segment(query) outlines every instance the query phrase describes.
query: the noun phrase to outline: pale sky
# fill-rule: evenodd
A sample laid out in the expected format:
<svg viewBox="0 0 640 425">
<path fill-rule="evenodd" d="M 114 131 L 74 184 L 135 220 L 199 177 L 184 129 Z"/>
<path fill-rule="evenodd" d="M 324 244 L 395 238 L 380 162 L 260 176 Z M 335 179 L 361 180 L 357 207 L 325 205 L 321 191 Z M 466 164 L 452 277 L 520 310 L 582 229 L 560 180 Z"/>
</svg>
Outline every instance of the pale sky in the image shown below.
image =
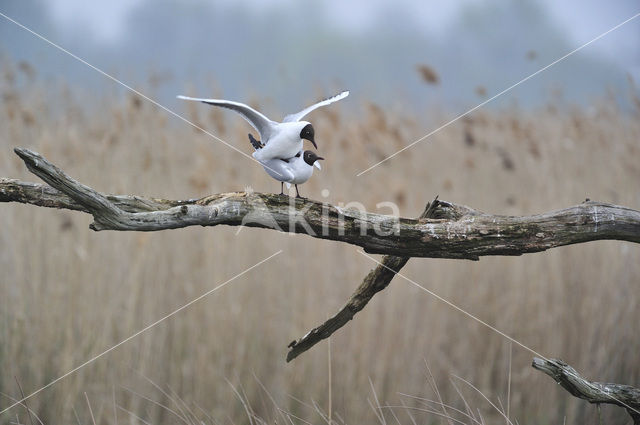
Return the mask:
<svg viewBox="0 0 640 425">
<path fill-rule="evenodd" d="M 479 84 L 494 94 L 591 40 L 640 12 L 640 0 L 445 0 L 349 0 L 219 0 L 0 0 L 0 12 L 16 12 L 16 19 L 58 42 L 97 66 L 122 74 L 127 81 L 146 81 L 150 69 L 168 74 L 158 95 L 166 102 L 175 101 L 175 94 L 190 84 L 196 92 L 211 91 L 212 82 L 228 96 L 247 97 L 254 90 L 285 102 L 292 102 L 311 87 L 335 88 L 347 84 L 351 90 L 365 94 L 371 101 L 439 105 L 460 109 L 478 100 L 475 89 Z M 640 16 L 581 50 L 576 54 L 500 99 L 505 102 L 517 98 L 531 105 L 546 101 L 548 94 L 560 86 L 569 101 L 583 103 L 612 89 L 621 94 L 628 90 L 627 73 L 640 83 Z M 80 86 L 105 86 L 104 81 L 62 54 L 54 51 L 14 25 L 5 24 L 1 29 L 11 56 L 33 62 L 43 75 L 66 78 Z M 432 65 L 443 77 L 438 85 L 426 87 L 415 70 L 417 62 Z M 529 50 L 536 50 L 538 59 L 526 59 Z"/>
<path fill-rule="evenodd" d="M 566 29 L 569 37 L 577 45 L 583 44 L 640 11 L 640 2 L 633 0 L 604 1 L 600 0 L 541 0 L 561 26 Z M 74 0 L 49 0 L 47 4 L 55 20 L 65 25 L 71 25 L 81 19 L 97 41 L 111 43 L 120 41 L 128 14 L 145 0 L 120 0 L 98 1 Z M 375 22 L 377 17 L 389 3 L 384 0 L 326 0 L 321 3 L 328 14 L 337 26 L 345 30 L 357 32 L 366 30 Z M 632 22 L 616 34 L 612 33 L 595 43 L 590 48 L 598 51 L 636 75 L 640 73 L 640 53 L 638 53 L 638 44 L 640 40 L 640 17 L 636 22 Z M 419 19 L 430 32 L 437 32 L 445 28 L 458 13 L 463 6 L 470 3 L 482 3 L 482 0 L 450 0 L 443 2 L 437 2 L 437 7 L 429 2 L 418 0 L 396 0 L 393 5 L 411 11 L 411 15 Z M 254 10 L 257 15 L 271 9 L 285 7 L 295 0 L 219 0 L 219 4 L 244 3 L 248 10 Z M 184 0 L 188 2 L 193 2 L 198 0 Z"/>
<path fill-rule="evenodd" d="M 127 14 L 145 0 L 111 0 L 107 2 L 79 0 L 53 0 L 48 2 L 53 18 L 65 24 L 71 24 L 81 17 L 93 31 L 97 39 L 104 42 L 116 42 L 121 36 Z M 337 0 L 325 0 L 324 6 L 338 26 L 346 30 L 359 31 L 366 30 L 376 19 L 380 10 L 386 3 L 382 0 L 353 0 L 348 2 Z M 409 0 L 398 0 L 394 3 L 408 10 L 427 23 L 430 28 L 437 30 L 445 26 L 448 22 L 465 3 L 476 2 L 480 0 L 452 0 L 439 4 L 437 8 L 424 9 L 422 2 Z M 237 3 L 245 4 L 248 10 L 253 9 L 258 14 L 270 9 L 285 7 L 294 0 L 221 0 L 217 3 Z"/>
<path fill-rule="evenodd" d="M 616 23 L 632 16 L 640 11 L 640 2 L 629 0 L 605 2 L 601 0 L 541 0 L 551 13 L 577 42 L 587 40 L 595 34 L 603 32 Z M 49 0 L 47 4 L 54 18 L 64 23 L 70 23 L 82 18 L 94 32 L 96 38 L 106 42 L 117 40 L 122 32 L 127 15 L 145 0 L 120 0 L 98 1 L 74 0 Z M 355 31 L 367 29 L 388 2 L 384 0 L 354 0 L 346 2 L 339 0 L 324 0 L 323 5 L 338 25 L 345 29 L 350 29 Z M 437 6 L 432 6 L 429 2 L 417 0 L 395 0 L 394 5 L 408 10 L 435 31 L 445 27 L 464 5 L 471 3 L 482 3 L 482 0 L 449 0 L 445 2 L 438 2 Z M 240 3 L 259 14 L 267 10 L 286 6 L 295 0 L 219 0 L 218 3 Z M 184 0 L 189 3 L 195 0 Z M 636 28 L 636 36 L 640 34 Z"/>
</svg>

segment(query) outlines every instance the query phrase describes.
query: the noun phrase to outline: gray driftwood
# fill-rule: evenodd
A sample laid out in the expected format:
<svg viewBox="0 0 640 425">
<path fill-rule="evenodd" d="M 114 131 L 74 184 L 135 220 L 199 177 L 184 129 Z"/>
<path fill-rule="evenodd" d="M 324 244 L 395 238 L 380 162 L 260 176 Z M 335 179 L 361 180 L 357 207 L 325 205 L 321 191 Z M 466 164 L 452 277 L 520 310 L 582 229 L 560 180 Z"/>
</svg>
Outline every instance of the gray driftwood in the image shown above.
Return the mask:
<svg viewBox="0 0 640 425">
<path fill-rule="evenodd" d="M 604 403 L 617 405 L 626 409 L 633 420 L 635 425 L 640 425 L 640 389 L 627 385 L 611 383 L 604 383 L 589 381 L 580 376 L 575 369 L 561 360 L 555 359 L 541 359 L 537 357 L 533 359 L 532 367 L 547 374 L 571 394 L 576 397 L 586 400 L 591 403 L 598 404 Z"/>
<path fill-rule="evenodd" d="M 410 257 L 447 258 L 477 260 L 484 255 L 520 255 L 566 245 L 606 239 L 640 242 L 640 211 L 617 205 L 589 201 L 564 209 L 531 216 L 514 216 L 492 215 L 464 206 L 435 199 L 418 219 L 401 218 L 347 209 L 307 199 L 296 199 L 280 195 L 253 193 L 222 193 L 199 199 L 174 200 L 103 194 L 74 180 L 39 154 L 28 149 L 16 148 L 14 152 L 22 158 L 30 171 L 42 179 L 47 185 L 0 178 L 0 202 L 16 202 L 54 208 L 61 208 L 86 212 L 93 216 L 92 230 L 154 231 L 192 226 L 211 226 L 222 225 L 255 227 L 304 234 L 317 238 L 339 241 L 362 247 L 368 253 L 385 254 L 380 266 L 370 272 L 345 306 L 335 316 L 290 345 L 289 361 L 344 325 L 379 291 L 385 288 Z"/>
<path fill-rule="evenodd" d="M 546 250 L 555 247 L 603 239 L 614 239 L 640 243 L 640 211 L 616 205 L 590 201 L 568 208 L 536 215 L 518 217 L 486 214 L 468 207 L 440 201 L 431 218 L 418 219 L 400 218 L 350 209 L 345 210 L 332 205 L 306 199 L 295 199 L 285 196 L 255 193 L 223 193 L 199 199 L 176 201 L 130 196 L 105 195 L 72 179 L 40 155 L 27 149 L 16 148 L 15 152 L 22 158 L 29 169 L 51 187 L 5 179 L 0 180 L 0 201 L 28 203 L 43 206 L 78 210 L 90 213 L 94 219 L 91 228 L 95 230 L 154 231 L 192 226 L 240 225 L 306 234 L 313 237 L 340 241 L 359 246 L 369 253 L 411 257 L 451 258 L 477 260 L 480 256 L 495 255 L 518 255 Z"/>
<path fill-rule="evenodd" d="M 313 329 L 297 341 L 292 341 L 289 345 L 290 350 L 285 359 L 289 362 L 321 341 L 327 338 L 350 321 L 354 315 L 364 308 L 374 295 L 387 287 L 393 278 L 408 261 L 411 257 L 401 257 L 390 255 L 384 255 L 380 264 L 367 275 L 342 309 L 322 324 Z M 433 216 L 440 202 L 436 197 L 433 202 L 427 204 L 419 219 L 425 219 Z"/>
</svg>

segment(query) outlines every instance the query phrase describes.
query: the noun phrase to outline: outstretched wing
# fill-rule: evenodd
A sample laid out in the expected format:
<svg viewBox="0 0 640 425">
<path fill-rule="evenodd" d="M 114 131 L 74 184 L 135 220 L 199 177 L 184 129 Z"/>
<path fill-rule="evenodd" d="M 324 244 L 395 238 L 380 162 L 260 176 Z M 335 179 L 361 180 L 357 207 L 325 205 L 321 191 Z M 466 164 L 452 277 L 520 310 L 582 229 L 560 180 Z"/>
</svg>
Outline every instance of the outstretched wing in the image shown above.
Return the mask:
<svg viewBox="0 0 640 425">
<path fill-rule="evenodd" d="M 180 95 L 176 97 L 184 100 L 197 101 L 229 109 L 237 112 L 241 115 L 259 132 L 262 140 L 268 140 L 276 124 L 261 113 L 252 108 L 247 105 L 237 102 L 218 99 L 214 99 L 194 98 Z"/>
<path fill-rule="evenodd" d="M 288 115 L 284 118 L 283 122 L 295 122 L 299 121 L 306 115 L 316 109 L 322 106 L 325 106 L 345 98 L 349 95 L 349 91 L 344 91 L 339 94 L 329 98 L 321 101 L 315 104 L 308 107 L 297 113 Z"/>
</svg>

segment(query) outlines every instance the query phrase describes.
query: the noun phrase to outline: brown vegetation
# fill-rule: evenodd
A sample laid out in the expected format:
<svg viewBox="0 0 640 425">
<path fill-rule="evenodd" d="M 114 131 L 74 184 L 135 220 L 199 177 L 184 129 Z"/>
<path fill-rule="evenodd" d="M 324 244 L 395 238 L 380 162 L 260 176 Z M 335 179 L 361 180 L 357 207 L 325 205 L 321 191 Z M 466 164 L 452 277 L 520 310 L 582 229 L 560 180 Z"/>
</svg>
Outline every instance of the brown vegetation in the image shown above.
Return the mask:
<svg viewBox="0 0 640 425">
<path fill-rule="evenodd" d="M 440 79 L 436 71 L 431 67 L 425 64 L 421 64 L 417 66 L 417 70 L 420 75 L 425 82 L 430 84 L 437 85 Z"/>
<path fill-rule="evenodd" d="M 347 245 L 255 229 L 194 228 L 154 233 L 91 232 L 86 214 L 2 204 L 0 212 L 0 324 L 0 392 L 19 398 L 16 376 L 27 394 L 282 248 L 282 254 L 32 398 L 28 404 L 46 424 L 75 422 L 74 409 L 82 423 L 92 423 L 85 391 L 97 423 L 114 423 L 114 397 L 119 424 L 131 420 L 128 411 L 154 424 L 176 423 L 176 415 L 144 398 L 157 401 L 191 421 L 247 423 L 247 411 L 268 422 L 286 422 L 278 408 L 317 424 L 326 420 L 329 393 L 332 400 L 332 419 L 338 423 L 373 423 L 382 414 L 388 423 L 410 423 L 409 413 L 420 422 L 437 421 L 438 416 L 424 412 L 425 406 L 468 423 L 477 422 L 424 400 L 437 398 L 467 413 L 460 391 L 478 423 L 494 423 L 505 419 L 460 377 L 476 387 L 521 424 L 536 423 L 596 423 L 596 411 L 551 385 L 546 377 L 530 368 L 532 355 L 402 280 L 397 280 L 331 340 L 331 388 L 329 384 L 326 343 L 289 364 L 285 363 L 286 343 L 325 319 L 328 311 L 336 311 L 374 264 Z M 348 113 L 347 104 L 319 110 L 312 116 L 325 165 L 303 188 L 305 195 L 321 200 L 325 188 L 332 203 L 358 201 L 374 212 L 379 201 L 401 200 L 401 215 L 416 216 L 434 195 L 493 213 L 525 215 L 593 199 L 639 208 L 640 204 L 640 119 L 606 101 L 585 108 L 546 108 L 535 110 L 478 111 L 469 119 L 452 125 L 359 178 L 355 174 L 416 139 L 447 118 L 441 111 L 415 111 L 412 121 L 374 106 L 361 123 L 341 119 L 335 112 Z M 638 293 L 640 278 L 639 246 L 622 242 L 596 242 L 523 257 L 484 258 L 479 262 L 414 258 L 402 273 L 546 356 L 558 357 L 602 380 L 636 385 L 640 382 Z M 258 166 L 201 132 L 197 132 L 146 102 L 112 97 L 99 98 L 89 106 L 79 103 L 70 92 L 33 83 L 19 89 L 12 74 L 1 81 L 0 175 L 34 181 L 11 149 L 20 145 L 40 152 L 76 178 L 101 191 L 180 199 L 233 190 L 277 191 L 280 187 Z M 185 116 L 249 154 L 246 123 L 231 112 L 220 117 L 204 106 L 188 110 Z M 0 422 L 28 421 L 24 408 L 16 408 Z M 605 419 L 623 421 L 625 412 L 603 407 Z M 164 389 L 161 393 L 146 377 Z M 11 402 L 3 397 L 0 408 Z"/>
</svg>

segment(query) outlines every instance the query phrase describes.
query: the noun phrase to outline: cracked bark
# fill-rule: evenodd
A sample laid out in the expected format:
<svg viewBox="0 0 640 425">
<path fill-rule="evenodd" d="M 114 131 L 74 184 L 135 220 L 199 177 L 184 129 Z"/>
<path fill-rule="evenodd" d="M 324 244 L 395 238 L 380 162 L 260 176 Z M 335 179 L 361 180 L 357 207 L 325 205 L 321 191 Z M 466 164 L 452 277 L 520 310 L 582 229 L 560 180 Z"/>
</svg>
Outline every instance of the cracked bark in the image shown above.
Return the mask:
<svg viewBox="0 0 640 425">
<path fill-rule="evenodd" d="M 15 202 L 45 207 L 70 209 L 91 214 L 94 221 L 90 226 L 93 230 L 156 231 L 193 226 L 245 226 L 304 234 L 316 238 L 338 241 L 362 247 L 365 252 L 385 255 L 380 266 L 370 272 L 344 307 L 333 317 L 298 340 L 291 342 L 287 360 L 291 360 L 343 326 L 378 292 L 386 287 L 394 276 L 411 257 L 442 258 L 477 260 L 482 256 L 497 255 L 521 255 L 561 246 L 605 239 L 640 243 L 640 211 L 607 203 L 588 201 L 563 209 L 530 216 L 508 216 L 487 214 L 469 207 L 435 199 L 418 219 L 394 217 L 339 207 L 307 199 L 296 199 L 281 195 L 237 192 L 215 194 L 201 199 L 171 200 L 133 196 L 103 194 L 75 180 L 37 153 L 23 148 L 13 149 L 31 171 L 47 184 L 39 184 L 4 178 L 0 178 L 0 202 Z"/>
<path fill-rule="evenodd" d="M 543 372 L 552 378 L 573 396 L 583 399 L 594 404 L 612 404 L 625 408 L 633 420 L 634 425 L 640 425 L 640 389 L 627 385 L 611 383 L 604 383 L 589 381 L 579 375 L 575 369 L 563 361 L 558 359 L 541 359 L 537 357 L 533 359 L 532 366 L 535 369 Z"/>
</svg>

